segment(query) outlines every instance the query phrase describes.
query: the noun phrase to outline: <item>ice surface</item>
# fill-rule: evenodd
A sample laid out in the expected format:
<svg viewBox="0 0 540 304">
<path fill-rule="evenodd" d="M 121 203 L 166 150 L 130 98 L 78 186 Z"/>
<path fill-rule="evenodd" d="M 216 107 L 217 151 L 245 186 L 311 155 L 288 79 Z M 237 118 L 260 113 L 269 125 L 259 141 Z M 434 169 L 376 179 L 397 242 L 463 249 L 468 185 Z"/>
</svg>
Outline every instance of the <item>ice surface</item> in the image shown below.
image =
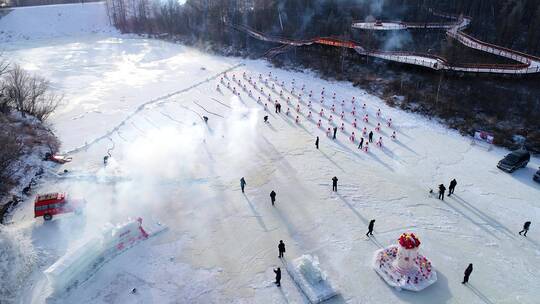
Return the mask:
<svg viewBox="0 0 540 304">
<path fill-rule="evenodd" d="M 24 231 L 0 225 L 0 303 L 15 303 L 21 291 L 20 287 L 25 285 L 25 283 L 37 264 L 37 260 L 35 251 L 31 242 L 28 238 L 23 235 Z"/>
<path fill-rule="evenodd" d="M 300 73 L 268 67 L 267 62 L 209 55 L 182 45 L 115 34 L 109 36 L 97 35 L 70 36 L 45 40 L 14 40 L 5 46 L 4 56 L 50 79 L 65 95 L 65 104 L 51 119 L 66 151 L 103 138 L 73 154 L 73 162 L 62 167 L 87 178 L 44 179 L 39 192 L 65 191 L 89 200 L 81 222 L 62 216 L 48 223 L 33 219 L 31 197 L 13 212 L 13 226 L 39 251 L 40 265 L 33 268 L 39 275 L 79 239 L 84 239 L 106 222 L 116 222 L 143 214 L 162 220 L 172 231 L 116 257 L 79 288 L 72 289 L 66 299 L 51 300 L 36 289 L 41 277 L 28 277 L 21 303 L 265 303 L 283 303 L 292 298 L 270 283 L 269 267 L 278 264 L 276 243 L 282 239 L 287 245 L 287 256 L 316 255 L 347 303 L 514 303 L 537 304 L 540 275 L 540 240 L 534 232 L 535 223 L 540 222 L 539 187 L 531 178 L 540 163 L 535 157 L 527 167 L 509 175 L 496 169 L 496 163 L 509 151 L 495 147 L 492 151 L 470 145 L 471 139 L 426 118 L 389 107 L 382 100 L 349 83 L 323 80 L 308 72 Z M 345 135 L 340 130 L 336 141 L 328 140 L 316 125 L 321 100 L 312 99 L 314 118 L 307 119 L 307 93 L 304 93 L 299 124 L 260 105 L 242 90 L 240 99 L 227 90 L 216 91 L 219 79 L 208 79 L 230 68 L 228 80 L 245 72 L 256 80 L 259 74 L 278 76 L 277 93 L 285 81 L 285 95 L 295 102 L 285 106 L 295 113 L 296 101 L 290 94 L 292 78 L 296 80 L 296 93 L 304 85 L 318 96 L 324 86 L 329 99 L 334 91 L 346 104 Z M 395 292 L 372 269 L 373 251 L 395 243 L 396 233 L 405 230 L 422 234 L 423 252 L 437 267 L 437 282 L 419 293 Z M 356 96 L 359 128 L 373 129 L 378 121 L 375 114 L 380 107 L 384 149 L 371 146 L 367 154 L 348 140 L 351 130 L 351 97 Z M 103 159 L 113 140 L 117 146 L 112 152 L 122 180 L 97 178 L 103 168 L 107 177 L 116 175 L 103 167 Z M 427 191 L 454 178 L 459 182 L 454 195 L 440 202 Z M 463 272 L 469 263 L 475 264 L 469 287 L 461 284 Z M 526 239 L 517 234 L 526 219 L 534 223 Z M 370 219 L 377 219 L 373 237 L 368 240 L 364 237 Z M 339 177 L 338 193 L 331 193 L 331 176 Z M 363 102 L 370 117 L 369 125 L 361 122 Z M 245 196 L 240 191 L 239 178 L 245 176 L 247 184 Z M 277 191 L 277 205 L 272 207 L 267 193 Z M 159 100 L 138 112 L 137 107 L 153 100 Z M 394 121 L 392 130 L 383 122 L 390 117 Z M 314 148 L 315 136 L 321 139 L 319 151 Z M 201 114 L 210 118 L 207 126 L 201 122 Z M 267 95 L 272 90 L 257 80 Z M 261 122 L 264 115 L 269 115 L 269 124 Z M 394 130 L 398 139 L 389 139 Z M 136 286 L 139 294 L 129 293 Z M 325 113 L 332 102 L 326 101 Z M 115 132 L 108 133 L 124 122 Z"/>
</svg>

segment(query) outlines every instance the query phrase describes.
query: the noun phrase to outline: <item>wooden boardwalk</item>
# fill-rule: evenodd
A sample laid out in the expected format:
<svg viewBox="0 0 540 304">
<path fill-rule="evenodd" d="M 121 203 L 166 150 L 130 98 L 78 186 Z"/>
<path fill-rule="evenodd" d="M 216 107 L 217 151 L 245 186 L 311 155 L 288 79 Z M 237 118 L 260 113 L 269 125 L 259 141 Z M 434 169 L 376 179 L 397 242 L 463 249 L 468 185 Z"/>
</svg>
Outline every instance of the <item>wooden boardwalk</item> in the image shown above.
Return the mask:
<svg viewBox="0 0 540 304">
<path fill-rule="evenodd" d="M 255 38 L 264 41 L 283 44 L 282 46 L 271 49 L 266 53 L 270 58 L 289 50 L 292 47 L 297 47 L 318 44 L 354 49 L 358 54 L 401 63 L 420 66 L 435 70 L 444 70 L 468 73 L 518 74 L 529 74 L 540 73 L 540 57 L 534 56 L 488 43 L 475 38 L 463 32 L 473 19 L 466 16 L 457 16 L 443 13 L 431 12 L 438 16 L 455 20 L 451 22 L 429 23 L 411 23 L 396 21 L 354 22 L 351 27 L 364 30 L 381 30 L 385 31 L 415 29 L 445 29 L 447 35 L 467 47 L 516 61 L 516 64 L 451 64 L 445 58 L 429 54 L 409 52 L 392 52 L 377 50 L 365 50 L 358 42 L 329 37 L 317 37 L 306 40 L 296 40 L 280 37 L 270 36 L 243 25 L 232 25 L 236 29 L 242 31 Z"/>
</svg>

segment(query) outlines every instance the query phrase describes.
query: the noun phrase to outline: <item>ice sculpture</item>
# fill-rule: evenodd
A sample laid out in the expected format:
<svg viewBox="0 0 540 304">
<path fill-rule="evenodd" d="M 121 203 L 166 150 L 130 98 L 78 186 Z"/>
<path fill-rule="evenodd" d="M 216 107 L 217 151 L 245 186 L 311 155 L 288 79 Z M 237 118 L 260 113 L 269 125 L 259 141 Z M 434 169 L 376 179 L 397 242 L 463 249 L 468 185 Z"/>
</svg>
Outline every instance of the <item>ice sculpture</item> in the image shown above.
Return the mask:
<svg viewBox="0 0 540 304">
<path fill-rule="evenodd" d="M 398 245 L 392 245 L 386 248 L 375 251 L 373 266 L 375 271 L 391 286 L 400 289 L 405 289 L 415 291 L 419 291 L 427 287 L 436 282 L 437 278 L 436 272 L 433 268 L 431 262 L 425 257 L 417 252 L 421 243 L 414 233 L 403 233 L 398 240 Z"/>
<path fill-rule="evenodd" d="M 109 260 L 140 242 L 145 240 L 165 230 L 167 227 L 158 223 L 151 227 L 142 228 L 142 219 L 138 218 L 117 226 L 111 226 L 103 230 L 101 234 L 88 240 L 81 244 L 71 249 L 63 256 L 47 269 L 43 271 L 55 293 L 63 292 L 82 283 L 88 279 Z"/>
<path fill-rule="evenodd" d="M 303 255 L 302 256 L 294 260 L 287 262 L 286 267 L 287 270 L 297 285 L 306 296 L 311 303 L 320 303 L 337 295 L 338 294 L 336 290 L 328 279 L 326 274 L 321 270 L 317 256 Z"/>
</svg>

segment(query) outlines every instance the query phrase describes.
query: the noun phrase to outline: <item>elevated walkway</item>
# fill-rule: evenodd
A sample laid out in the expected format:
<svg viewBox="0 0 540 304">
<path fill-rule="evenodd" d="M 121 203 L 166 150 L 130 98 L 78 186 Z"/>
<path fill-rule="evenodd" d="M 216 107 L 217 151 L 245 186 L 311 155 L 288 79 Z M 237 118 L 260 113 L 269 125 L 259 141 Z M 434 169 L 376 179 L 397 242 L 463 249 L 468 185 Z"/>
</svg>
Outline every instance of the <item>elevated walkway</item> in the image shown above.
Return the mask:
<svg viewBox="0 0 540 304">
<path fill-rule="evenodd" d="M 280 37 L 270 36 L 243 25 L 233 25 L 233 28 L 244 32 L 256 39 L 269 42 L 279 43 L 283 45 L 272 49 L 266 53 L 269 58 L 285 52 L 295 47 L 317 44 L 354 49 L 360 55 L 373 57 L 385 60 L 424 67 L 435 70 L 444 70 L 471 73 L 518 74 L 527 74 L 540 73 L 540 57 L 538 57 L 484 42 L 464 33 L 462 30 L 468 27 L 472 19 L 467 16 L 459 16 L 431 11 L 438 16 L 455 20 L 454 22 L 426 23 L 409 23 L 397 21 L 383 22 L 356 22 L 352 24 L 353 28 L 368 30 L 387 30 L 426 29 L 445 29 L 447 35 L 467 47 L 516 61 L 516 64 L 451 64 L 443 57 L 427 54 L 408 52 L 392 52 L 377 50 L 365 50 L 358 42 L 331 37 L 317 37 L 307 40 L 296 40 Z"/>
</svg>

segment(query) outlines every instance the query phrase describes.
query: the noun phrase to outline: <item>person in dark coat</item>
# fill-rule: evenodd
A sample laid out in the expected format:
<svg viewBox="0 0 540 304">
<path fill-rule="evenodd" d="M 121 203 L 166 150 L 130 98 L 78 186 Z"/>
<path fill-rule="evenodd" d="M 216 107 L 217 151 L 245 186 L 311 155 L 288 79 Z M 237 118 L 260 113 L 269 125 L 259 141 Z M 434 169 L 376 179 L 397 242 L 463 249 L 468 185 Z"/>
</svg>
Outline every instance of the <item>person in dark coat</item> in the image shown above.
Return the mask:
<svg viewBox="0 0 540 304">
<path fill-rule="evenodd" d="M 526 238 L 526 235 L 530 227 L 531 223 L 530 221 L 526 221 L 523 226 L 523 228 L 519 233 L 520 236 L 523 232 L 523 234 Z"/>
<path fill-rule="evenodd" d="M 464 273 L 464 278 L 462 284 L 468 283 L 469 278 L 473 270 L 473 265 L 471 262 L 468 267 L 466 269 Z"/>
<path fill-rule="evenodd" d="M 246 184 L 247 184 L 243 176 L 240 180 L 240 184 L 242 193 L 244 193 L 244 189 Z"/>
<path fill-rule="evenodd" d="M 271 202 L 274 207 L 275 203 L 276 194 L 274 190 L 272 190 L 270 194 Z"/>
<path fill-rule="evenodd" d="M 369 141 L 371 144 L 373 141 L 373 133 L 371 130 L 368 135 Z"/>
<path fill-rule="evenodd" d="M 277 112 L 280 113 L 281 113 L 281 105 L 278 101 L 277 106 Z"/>
<path fill-rule="evenodd" d="M 442 200 L 444 200 L 444 196 L 446 189 L 444 185 L 442 184 L 440 184 L 439 187 L 439 194 L 438 198 Z"/>
<path fill-rule="evenodd" d="M 449 189 L 448 196 L 450 197 L 454 192 L 455 188 L 457 184 L 457 183 L 456 179 L 453 179 L 450 183 L 449 187 L 448 191 Z"/>
<path fill-rule="evenodd" d="M 317 135 L 315 143 L 316 149 L 319 149 L 319 138 Z"/>
<path fill-rule="evenodd" d="M 362 149 L 363 147 L 364 139 L 363 136 L 360 140 L 359 144 L 358 149 Z"/>
<path fill-rule="evenodd" d="M 333 130 L 333 139 L 336 139 L 336 136 L 338 128 L 336 127 L 334 127 Z"/>
<path fill-rule="evenodd" d="M 268 121 L 268 115 L 267 115 L 263 117 L 265 123 L 269 122 Z"/>
<path fill-rule="evenodd" d="M 277 114 L 278 113 L 279 105 L 277 102 L 275 105 L 275 113 Z"/>
<path fill-rule="evenodd" d="M 275 283 L 278 287 L 280 287 L 281 273 L 281 271 L 279 267 L 276 269 L 274 269 L 274 273 L 276 274 L 275 279 L 276 280 Z"/>
<path fill-rule="evenodd" d="M 368 237 L 373 235 L 373 231 L 374 227 L 375 219 L 373 219 L 369 222 L 368 229 L 368 233 L 367 231 L 366 236 L 368 236 Z"/>
<path fill-rule="evenodd" d="M 338 179 L 335 175 L 332 179 L 332 191 L 337 192 L 337 185 Z"/>
<path fill-rule="evenodd" d="M 283 241 L 281 239 L 278 245 L 279 256 L 277 257 L 282 258 L 284 257 L 285 250 L 286 252 L 285 247 L 285 245 Z"/>
</svg>

